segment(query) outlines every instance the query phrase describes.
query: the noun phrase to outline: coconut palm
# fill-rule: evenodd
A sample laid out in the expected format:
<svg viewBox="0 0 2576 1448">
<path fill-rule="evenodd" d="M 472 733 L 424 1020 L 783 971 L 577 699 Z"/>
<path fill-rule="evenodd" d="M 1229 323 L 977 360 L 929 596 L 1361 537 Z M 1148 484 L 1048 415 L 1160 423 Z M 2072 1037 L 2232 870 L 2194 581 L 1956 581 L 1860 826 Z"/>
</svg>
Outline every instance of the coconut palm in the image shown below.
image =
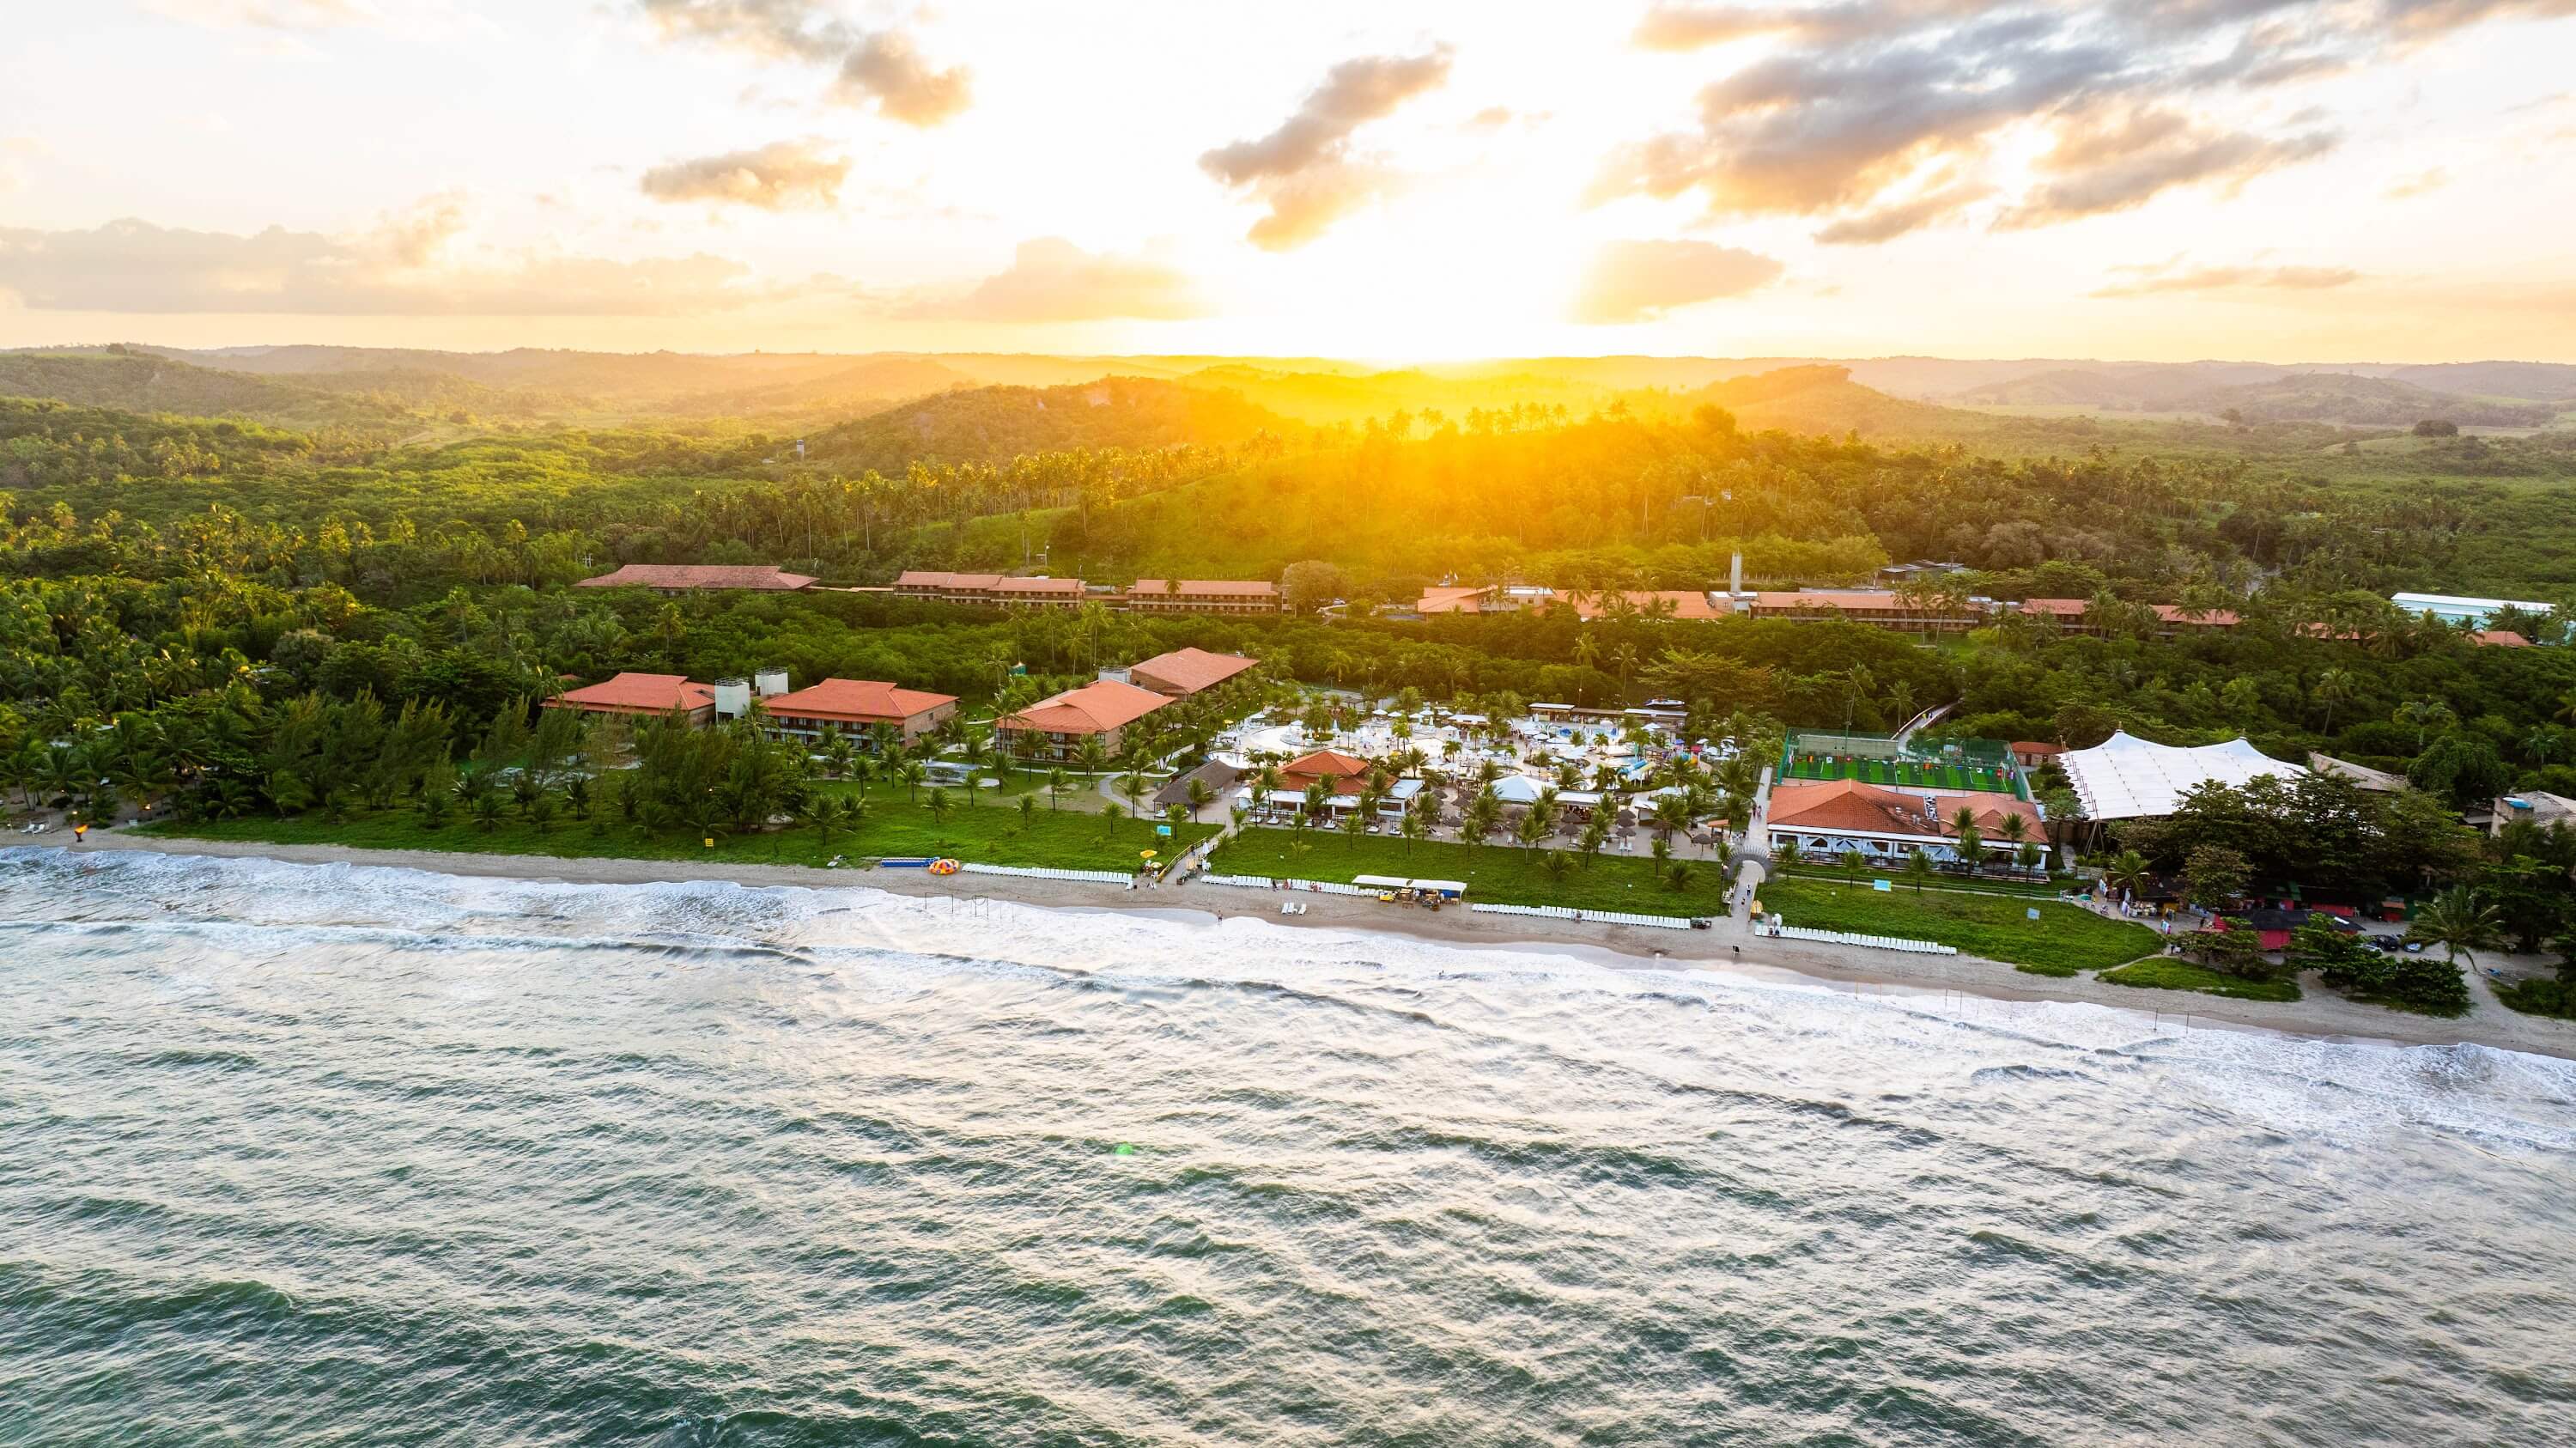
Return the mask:
<svg viewBox="0 0 2576 1448">
<path fill-rule="evenodd" d="M 2146 890 L 2151 878 L 2149 862 L 2143 854 L 2133 849 L 2122 851 L 2108 862 L 2104 871 L 2104 881 L 2125 895 L 2133 898 Z"/>
<path fill-rule="evenodd" d="M 1919 848 L 1909 851 L 1905 868 L 1906 877 L 1918 895 L 1922 893 L 1926 884 L 1935 877 L 1936 868 L 1931 858 Z"/>
<path fill-rule="evenodd" d="M 2496 906 L 2482 902 L 2469 886 L 2456 886 L 2440 894 L 2417 911 L 2407 933 L 2409 939 L 2444 946 L 2448 960 L 2455 964 L 2465 954 L 2474 968 L 2474 950 L 2498 946 L 2501 940 L 2499 912 Z"/>
<path fill-rule="evenodd" d="M 2327 670 L 2316 676 L 2316 702 L 2326 705 L 2326 734 L 2334 734 L 2334 711 L 2346 703 L 2352 703 L 2353 693 L 2360 693 L 2360 687 L 2352 677 L 2352 670 Z"/>
</svg>

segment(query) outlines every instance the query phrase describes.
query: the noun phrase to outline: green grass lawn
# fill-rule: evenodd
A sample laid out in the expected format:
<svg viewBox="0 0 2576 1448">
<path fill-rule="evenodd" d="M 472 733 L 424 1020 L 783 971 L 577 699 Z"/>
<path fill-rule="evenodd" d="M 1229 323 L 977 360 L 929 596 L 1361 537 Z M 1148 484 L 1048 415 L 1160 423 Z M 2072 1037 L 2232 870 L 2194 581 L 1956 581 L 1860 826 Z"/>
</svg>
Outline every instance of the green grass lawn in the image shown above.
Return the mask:
<svg viewBox="0 0 2576 1448">
<path fill-rule="evenodd" d="M 1982 893 L 2053 899 L 2062 891 L 2074 888 L 2081 883 L 2075 876 L 2062 876 L 2036 880 L 2026 877 L 2016 878 L 1981 875 L 1972 882 L 1964 876 L 1942 873 L 1926 886 L 1926 890 L 1974 891 Z M 1814 862 L 1816 857 L 1809 853 L 1796 865 L 1774 865 L 1774 875 L 1812 880 L 1840 886 L 1849 878 L 1839 866 Z M 1898 891 L 1912 893 L 1903 870 L 1881 864 L 1863 869 L 1861 879 L 1864 889 L 1871 879 L 1889 879 Z"/>
<path fill-rule="evenodd" d="M 1140 863 L 1140 850 L 1157 849 L 1163 859 L 1216 832 L 1214 826 L 1183 824 L 1171 840 L 1156 836 L 1153 823 L 1040 808 L 1024 826 L 1016 807 L 957 805 L 941 824 L 898 791 L 871 793 L 869 817 L 855 830 L 835 830 L 828 841 L 810 827 L 718 836 L 712 850 L 684 831 L 643 832 L 616 821 L 577 821 L 563 815 L 541 832 L 509 811 L 488 831 L 454 811 L 442 828 L 431 830 L 410 809 L 354 813 L 335 826 L 319 810 L 288 819 L 260 816 L 187 824 L 174 821 L 148 827 L 146 832 L 205 839 L 455 852 L 821 865 L 835 854 L 851 857 L 951 856 L 974 863 L 1132 872 Z"/>
<path fill-rule="evenodd" d="M 2160 950 L 2163 939 L 2140 924 L 2105 919 L 2070 905 L 2015 897 L 1932 891 L 1918 895 L 1900 884 L 1892 894 L 1799 878 L 1783 878 L 1765 884 L 1760 897 L 1763 908 L 1794 926 L 1935 941 L 1982 958 L 2031 967 L 2043 974 L 2105 969 Z M 2025 918 L 2029 907 L 2042 912 L 2037 922 Z"/>
<path fill-rule="evenodd" d="M 2258 981 L 2232 976 L 2174 957 L 2157 957 L 2103 972 L 2097 978 L 2106 982 L 2133 987 L 2197 992 L 2238 999 L 2290 1002 L 2302 999 L 2301 987 L 2292 979 Z"/>
<path fill-rule="evenodd" d="M 1587 867 L 1578 861 L 1561 882 L 1550 879 L 1535 857 L 1515 846 L 1423 842 L 1410 845 L 1399 838 L 1363 836 L 1355 840 L 1336 831 L 1247 828 L 1219 849 L 1209 867 L 1217 873 L 1296 878 L 1345 883 L 1362 874 L 1463 881 L 1470 902 L 1556 906 L 1670 916 L 1723 915 L 1726 884 L 1712 863 L 1692 861 L 1689 884 L 1679 892 L 1653 878 L 1654 861 L 1644 856 L 1600 856 Z"/>
</svg>

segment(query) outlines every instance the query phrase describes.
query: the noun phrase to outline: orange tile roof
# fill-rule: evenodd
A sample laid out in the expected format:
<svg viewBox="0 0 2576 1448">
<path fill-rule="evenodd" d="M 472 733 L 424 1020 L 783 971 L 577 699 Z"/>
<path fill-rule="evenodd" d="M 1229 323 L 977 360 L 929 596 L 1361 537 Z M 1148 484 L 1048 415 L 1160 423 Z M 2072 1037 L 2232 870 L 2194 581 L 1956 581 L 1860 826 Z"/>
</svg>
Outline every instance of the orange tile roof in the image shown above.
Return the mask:
<svg viewBox="0 0 2576 1448">
<path fill-rule="evenodd" d="M 2470 633 L 2470 640 L 2474 645 L 2517 648 L 2532 647 L 2531 641 L 2519 632 L 2510 630 L 2484 630 Z"/>
<path fill-rule="evenodd" d="M 1482 587 L 1464 586 L 1425 587 L 1415 610 L 1426 615 L 1452 613 L 1478 614 L 1482 612 L 1482 597 L 1488 591 Z"/>
<path fill-rule="evenodd" d="M 1000 580 L 1001 575 L 994 573 L 960 573 L 941 571 L 907 570 L 898 577 L 895 587 L 940 590 L 988 590 Z"/>
<path fill-rule="evenodd" d="M 1788 592 L 1759 592 L 1754 595 L 1756 610 L 1779 608 L 1797 608 L 1806 609 L 1832 607 L 1847 612 L 1878 612 L 1913 611 L 1912 607 L 1892 593 L 1852 590 L 1813 590 Z"/>
<path fill-rule="evenodd" d="M 610 574 L 579 580 L 579 587 L 619 587 L 735 589 L 766 591 L 798 591 L 809 587 L 816 581 L 813 577 L 786 573 L 773 566 L 714 566 L 628 563 Z"/>
<path fill-rule="evenodd" d="M 2235 610 L 2210 609 L 2202 617 L 2192 618 L 2182 605 L 2158 604 L 2150 606 L 2162 621 L 2196 626 L 2219 627 L 2237 626 L 2242 621 Z"/>
<path fill-rule="evenodd" d="M 1311 752 L 1280 767 L 1284 787 L 1300 791 L 1319 780 L 1331 779 L 1334 792 L 1338 794 L 1356 794 L 1365 790 L 1365 779 L 1370 767 L 1366 760 L 1336 751 L 1321 750 Z"/>
<path fill-rule="evenodd" d="M 1936 817 L 1926 820 L 1921 808 L 1922 795 L 1890 790 L 1852 778 L 1828 782 L 1775 785 L 1768 820 L 1770 827 L 1829 833 L 1849 832 L 1947 838 L 1956 836 L 1951 821 L 1963 804 L 1973 811 L 1973 818 L 1991 844 L 2006 813 L 2022 816 L 2033 840 L 2039 838 L 2040 814 L 2032 804 L 2000 795 L 1933 795 Z"/>
<path fill-rule="evenodd" d="M 869 723 L 898 723 L 956 702 L 955 696 L 902 688 L 889 682 L 828 678 L 804 689 L 768 698 L 764 706 L 771 715 Z"/>
<path fill-rule="evenodd" d="M 608 680 L 586 687 L 566 691 L 548 704 L 599 711 L 664 713 L 674 708 L 693 710 L 712 706 L 714 698 L 712 686 L 687 680 L 686 676 L 622 672 Z"/>
<path fill-rule="evenodd" d="M 1188 647 L 1159 655 L 1130 666 L 1131 675 L 1147 676 L 1168 684 L 1186 694 L 1193 694 L 1223 682 L 1257 666 L 1258 660 L 1236 655 L 1219 654 L 1193 647 Z"/>
<path fill-rule="evenodd" d="M 2081 617 L 2089 608 L 2089 600 L 2068 598 L 2034 598 L 2023 600 L 2019 606 L 2025 614 L 2061 617 Z"/>
<path fill-rule="evenodd" d="M 1081 579 L 1042 577 L 1000 577 L 990 585 L 993 591 L 1004 593 L 1055 594 L 1081 594 L 1086 587 Z"/>
<path fill-rule="evenodd" d="M 1683 590 L 1626 590 L 1617 594 L 1641 613 L 1651 611 L 1657 604 L 1668 601 L 1673 605 L 1670 617 L 1678 619 L 1713 619 L 1721 616 L 1710 604 L 1706 593 Z M 1569 591 L 1563 596 L 1583 620 L 1590 621 L 1603 615 L 1610 594 L 1591 592 Z"/>
<path fill-rule="evenodd" d="M 1242 580 L 1185 580 L 1179 580 L 1178 597 L 1193 596 L 1264 598 L 1277 596 L 1279 590 L 1276 584 L 1264 581 Z M 1173 596 L 1168 580 L 1139 578 L 1127 590 L 1128 597 L 1167 598 Z"/>
<path fill-rule="evenodd" d="M 1142 688 L 1110 680 L 1100 680 L 1058 694 L 998 721 L 999 728 L 1080 735 L 1102 733 L 1118 729 L 1172 702 L 1164 696 Z"/>
</svg>

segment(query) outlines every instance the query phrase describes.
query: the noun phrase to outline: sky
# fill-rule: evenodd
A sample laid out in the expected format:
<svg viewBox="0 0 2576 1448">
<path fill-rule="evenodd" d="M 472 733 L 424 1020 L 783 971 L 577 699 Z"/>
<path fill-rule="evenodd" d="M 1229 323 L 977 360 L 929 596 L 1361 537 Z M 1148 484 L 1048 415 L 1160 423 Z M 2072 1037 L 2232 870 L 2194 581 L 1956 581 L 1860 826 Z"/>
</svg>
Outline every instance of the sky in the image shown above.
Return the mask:
<svg viewBox="0 0 2576 1448">
<path fill-rule="evenodd" d="M 1076 5 L 1037 0 L 9 0 L 11 44 L 0 51 L 0 347 L 138 341 L 197 347 L 297 342 L 432 347 L 1319 355 L 1393 362 L 1556 355 L 2083 357 L 2295 361 L 2576 360 L 2576 0 L 2071 0 L 1995 6 L 1933 0 L 1694 3 L 1503 0 L 1134 0 Z"/>
</svg>

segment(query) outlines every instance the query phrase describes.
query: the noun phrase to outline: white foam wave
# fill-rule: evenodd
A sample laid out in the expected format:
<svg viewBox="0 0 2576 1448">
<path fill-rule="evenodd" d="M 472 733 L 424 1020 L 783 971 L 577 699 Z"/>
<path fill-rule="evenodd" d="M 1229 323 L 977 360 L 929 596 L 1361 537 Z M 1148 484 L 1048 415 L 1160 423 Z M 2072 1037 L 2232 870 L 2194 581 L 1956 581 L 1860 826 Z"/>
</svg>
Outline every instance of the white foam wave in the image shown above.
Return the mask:
<svg viewBox="0 0 2576 1448">
<path fill-rule="evenodd" d="M 872 962 L 877 989 L 890 962 L 921 975 L 950 970 L 1078 975 L 1116 986 L 1226 985 L 1277 988 L 1374 1009 L 1396 1000 L 1465 1029 L 1536 1038 L 1612 1009 L 1671 1008 L 1670 1030 L 1615 1044 L 1622 1064 L 1679 1078 L 1718 1064 L 1829 1097 L 1860 1075 L 1891 1091 L 1958 1091 L 1986 1068 L 2036 1066 L 2133 1074 L 2139 1089 L 2171 1093 L 2260 1128 L 2341 1144 L 2408 1127 L 2548 1151 L 2576 1151 L 2576 1063 L 2475 1046 L 2403 1048 L 2230 1030 L 2160 1031 L 2141 1012 L 2087 1004 L 2004 1001 L 1930 991 L 1861 997 L 1820 982 L 1672 969 L 1618 969 L 1578 951 L 1465 947 L 1366 932 L 1282 927 L 1250 916 L 1199 922 L 1139 912 L 1054 910 L 1008 902 L 902 896 L 864 887 L 754 887 L 725 882 L 602 885 L 446 875 L 396 867 L 21 848 L 0 850 L 0 920 L 238 925 L 265 931 L 394 932 L 431 942 L 500 950 L 597 943 L 751 952 L 804 963 Z"/>
</svg>

